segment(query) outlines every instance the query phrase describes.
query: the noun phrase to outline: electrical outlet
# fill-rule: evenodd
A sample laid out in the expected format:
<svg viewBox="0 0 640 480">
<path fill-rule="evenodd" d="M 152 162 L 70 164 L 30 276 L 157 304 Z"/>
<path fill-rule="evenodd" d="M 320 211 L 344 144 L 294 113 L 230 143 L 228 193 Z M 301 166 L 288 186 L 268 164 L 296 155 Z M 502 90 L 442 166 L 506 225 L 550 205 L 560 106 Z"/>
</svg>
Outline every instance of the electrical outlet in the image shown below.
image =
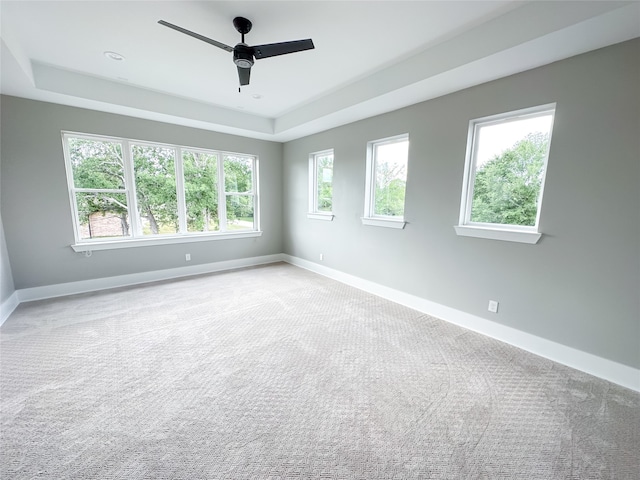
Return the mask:
<svg viewBox="0 0 640 480">
<path fill-rule="evenodd" d="M 489 303 L 488 307 L 488 311 L 492 312 L 493 313 L 497 313 L 498 309 L 499 302 L 498 301 L 490 300 Z"/>
<path fill-rule="evenodd" d="M 321 253 L 319 256 L 320 261 L 323 261 L 324 257 L 325 256 Z"/>
<path fill-rule="evenodd" d="M 186 261 L 190 261 L 191 260 L 191 256 L 188 252 L 186 255 L 185 253 L 185 259 Z"/>
</svg>

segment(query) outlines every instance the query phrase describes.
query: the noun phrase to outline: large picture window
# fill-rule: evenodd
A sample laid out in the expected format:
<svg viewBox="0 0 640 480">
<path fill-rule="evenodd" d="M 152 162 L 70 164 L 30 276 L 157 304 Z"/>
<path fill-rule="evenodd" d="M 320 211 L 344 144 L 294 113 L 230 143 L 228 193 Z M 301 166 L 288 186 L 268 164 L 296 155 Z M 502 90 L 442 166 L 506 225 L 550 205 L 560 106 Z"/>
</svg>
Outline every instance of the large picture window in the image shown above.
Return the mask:
<svg viewBox="0 0 640 480">
<path fill-rule="evenodd" d="M 211 235 L 226 236 L 259 233 L 257 218 L 258 205 L 257 184 L 257 158 L 250 155 L 80 134 L 64 132 L 63 139 L 76 242 L 75 249 L 82 250 L 139 245 L 163 241 L 170 242 L 200 239 Z"/>
<path fill-rule="evenodd" d="M 539 219 L 555 110 L 555 104 L 537 107 L 474 120 L 470 122 L 464 183 L 458 233 L 464 235 L 534 243 L 540 238 Z"/>
<path fill-rule="evenodd" d="M 408 134 L 397 136 L 370 142 L 367 146 L 367 158 L 365 200 L 365 211 L 362 220 L 364 224 L 378 226 L 397 228 L 404 228 L 405 224 L 404 219 L 405 196 L 407 177 L 409 142 Z"/>
</svg>

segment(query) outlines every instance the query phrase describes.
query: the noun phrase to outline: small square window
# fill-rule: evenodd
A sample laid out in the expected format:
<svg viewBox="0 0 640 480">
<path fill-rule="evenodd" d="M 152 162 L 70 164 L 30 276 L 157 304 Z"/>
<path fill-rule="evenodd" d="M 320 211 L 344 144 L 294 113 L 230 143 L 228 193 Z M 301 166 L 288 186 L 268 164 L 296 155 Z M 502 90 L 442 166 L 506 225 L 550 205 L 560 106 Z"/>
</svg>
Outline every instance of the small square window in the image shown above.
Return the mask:
<svg viewBox="0 0 640 480">
<path fill-rule="evenodd" d="M 460 220 L 457 230 L 459 235 L 464 235 L 534 243 L 541 237 L 538 227 L 547 163 L 555 110 L 555 104 L 542 106 L 474 120 L 470 122 L 464 183 L 461 203 Z M 498 232 L 509 232 L 505 236 Z"/>
</svg>

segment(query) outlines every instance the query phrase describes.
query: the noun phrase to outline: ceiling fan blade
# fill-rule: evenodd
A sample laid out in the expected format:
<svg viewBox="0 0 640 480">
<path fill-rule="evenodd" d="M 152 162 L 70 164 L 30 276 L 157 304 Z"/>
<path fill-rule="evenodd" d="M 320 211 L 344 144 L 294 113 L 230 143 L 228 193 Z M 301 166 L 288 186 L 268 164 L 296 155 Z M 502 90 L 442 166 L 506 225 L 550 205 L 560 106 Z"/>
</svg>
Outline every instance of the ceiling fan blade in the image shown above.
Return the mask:
<svg viewBox="0 0 640 480">
<path fill-rule="evenodd" d="M 302 51 L 306 50 L 315 49 L 312 39 L 306 39 L 304 40 L 300 40 L 276 43 L 253 46 L 254 52 L 254 57 L 257 59 L 265 58 Z"/>
<path fill-rule="evenodd" d="M 230 52 L 233 52 L 233 47 L 227 45 L 217 41 L 201 35 L 178 26 L 170 23 L 163 20 L 159 20 L 158 23 L 162 25 L 173 29 L 177 31 L 193 37 L 200 40 Z"/>
<path fill-rule="evenodd" d="M 245 68 L 237 67 L 239 80 L 241 86 L 244 86 L 249 84 L 250 76 L 250 68 Z"/>
</svg>

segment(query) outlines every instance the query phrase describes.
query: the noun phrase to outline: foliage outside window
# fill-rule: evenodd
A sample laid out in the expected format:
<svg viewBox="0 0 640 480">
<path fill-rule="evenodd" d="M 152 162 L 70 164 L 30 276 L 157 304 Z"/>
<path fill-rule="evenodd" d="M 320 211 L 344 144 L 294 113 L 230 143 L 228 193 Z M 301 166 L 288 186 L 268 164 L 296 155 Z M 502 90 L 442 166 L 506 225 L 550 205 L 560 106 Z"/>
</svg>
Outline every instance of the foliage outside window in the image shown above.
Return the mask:
<svg viewBox="0 0 640 480">
<path fill-rule="evenodd" d="M 175 169 L 175 148 L 142 144 L 131 144 L 131 155 L 133 162 L 136 198 L 138 225 L 143 235 L 163 235 L 179 233 L 176 180 Z"/>
<path fill-rule="evenodd" d="M 160 144 L 69 133 L 64 133 L 63 138 L 76 238 L 76 243 L 141 239 L 176 238 L 215 233 L 221 234 L 258 230 L 255 212 L 257 208 L 257 196 L 254 188 L 257 163 L 256 157 L 246 155 Z"/>
<path fill-rule="evenodd" d="M 460 225 L 495 230 L 509 230 L 517 232 L 537 232 L 555 109 L 555 104 L 538 107 L 470 121 L 469 142 L 465 173 L 465 182 L 461 205 Z"/>
<path fill-rule="evenodd" d="M 398 228 L 404 228 L 405 195 L 407 178 L 409 140 L 407 135 L 401 135 L 395 137 L 369 142 L 367 152 L 367 175 L 364 223 L 373 225 L 397 227 L 396 223 L 402 225 Z M 366 222 L 367 219 L 379 220 L 376 222 Z"/>
<path fill-rule="evenodd" d="M 328 150 L 311 154 L 309 158 L 309 216 L 312 218 L 317 218 L 332 219 L 333 197 L 333 169 L 334 155 L 333 150 Z"/>
</svg>

